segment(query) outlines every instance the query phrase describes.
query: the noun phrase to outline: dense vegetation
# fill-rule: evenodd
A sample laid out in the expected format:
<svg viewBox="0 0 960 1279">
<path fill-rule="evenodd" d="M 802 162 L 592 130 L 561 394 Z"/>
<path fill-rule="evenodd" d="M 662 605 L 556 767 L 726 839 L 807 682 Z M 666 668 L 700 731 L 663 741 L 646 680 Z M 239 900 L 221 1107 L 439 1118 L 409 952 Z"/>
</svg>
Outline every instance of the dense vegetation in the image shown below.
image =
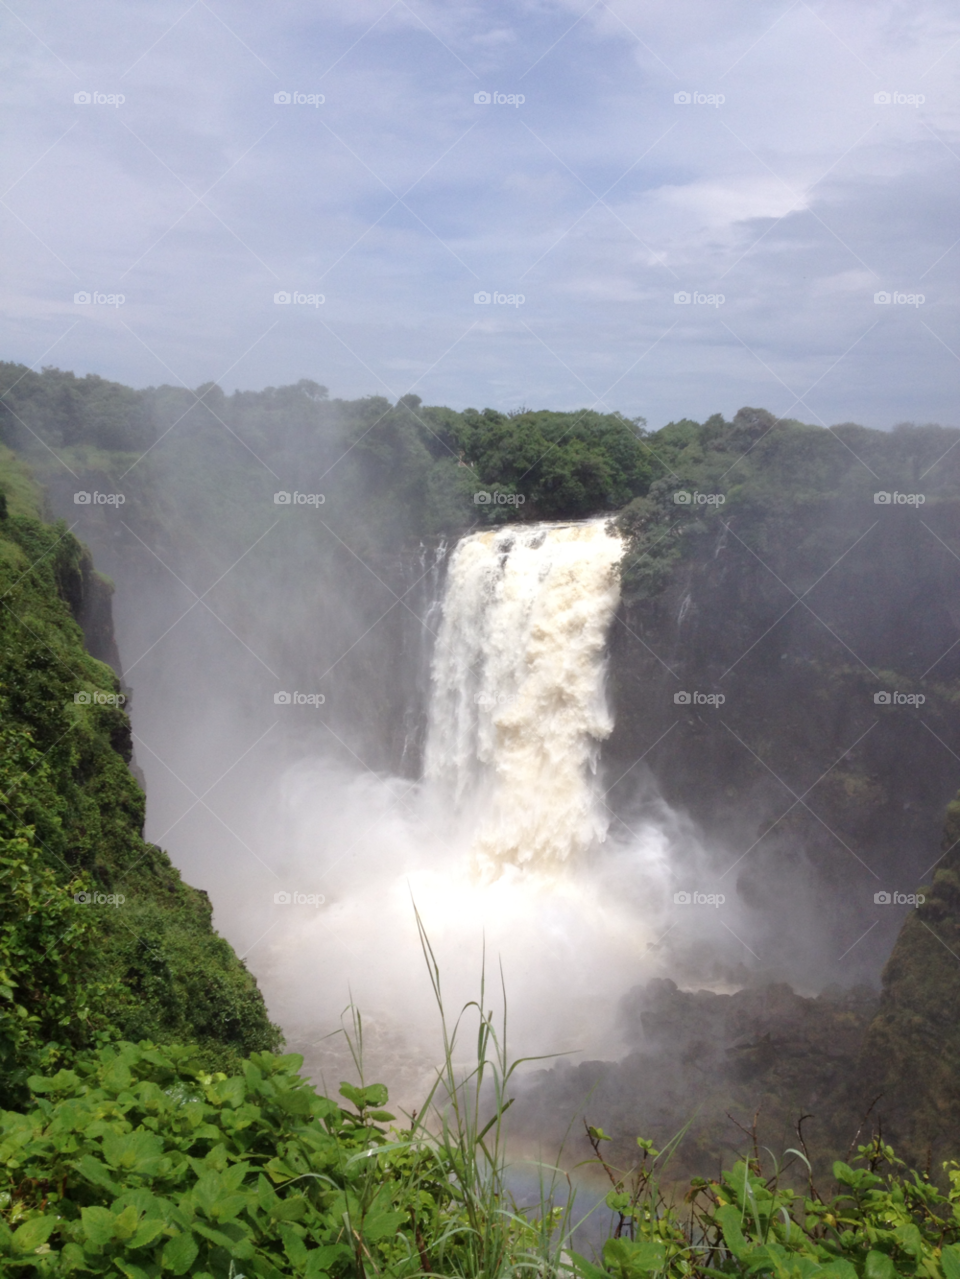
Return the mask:
<svg viewBox="0 0 960 1279">
<path fill-rule="evenodd" d="M 111 589 L 65 526 L 44 524 L 30 472 L 5 449 L 0 462 L 0 1101 L 0 1258 L 0 1273 L 211 1277 L 303 1275 L 346 1279 L 451 1274 L 495 1279 L 522 1271 L 587 1279 L 770 1275 L 782 1279 L 960 1279 L 960 1166 L 909 1174 L 879 1136 L 833 1167 L 836 1189 L 795 1188 L 809 1152 L 787 1152 L 792 1178 L 764 1174 L 758 1149 L 713 1180 L 694 1179 L 680 1196 L 667 1158 L 642 1139 L 639 1166 L 621 1173 L 602 1156 L 603 1130 L 589 1129 L 595 1170 L 611 1179 L 612 1236 L 592 1261 L 572 1233 L 576 1211 L 554 1207 L 549 1188 L 531 1211 L 521 1212 L 507 1194 L 502 1132 L 510 1073 L 501 1057 L 482 1088 L 491 1027 L 481 1016 L 479 1068 L 466 1083 L 453 1072 L 451 1043 L 438 1092 L 404 1128 L 392 1127 L 385 1088 L 343 1085 L 339 1102 L 320 1097 L 299 1075 L 300 1058 L 276 1056 L 280 1041 L 251 977 L 211 926 L 210 906 L 142 836 L 144 797 L 129 769 L 130 733 L 117 676 L 84 648 L 79 622 L 109 647 L 105 606 Z M 316 382 L 226 396 L 217 387 L 129 389 L 94 377 L 0 365 L 0 430 L 46 484 L 125 489 L 132 526 L 200 558 L 260 535 L 259 516 L 278 487 L 327 490 L 330 526 L 367 556 L 495 520 L 616 515 L 630 542 L 624 569 L 625 598 L 642 609 L 728 534 L 775 566 L 788 555 L 815 574 L 852 540 L 841 511 L 862 509 L 878 486 L 912 492 L 957 438 L 935 427 L 872 433 L 850 424 L 827 431 L 746 408 L 731 421 L 675 422 L 655 432 L 616 414 L 454 410 L 424 406 L 416 396 L 333 402 Z M 886 971 L 883 1001 L 856 1070 L 915 1113 L 905 1146 L 916 1164 L 940 1133 L 958 1133 L 955 952 L 960 948 L 960 808 L 954 806 L 928 902 L 909 918 Z M 867 1014 L 838 1002 L 822 1016 L 823 1053 L 834 1074 L 848 1065 L 834 1027 L 858 1034 Z M 941 515 L 954 501 L 954 473 L 941 470 L 923 484 Z M 754 1089 L 776 1045 L 756 1043 L 738 1096 Z M 852 765 L 842 778 L 845 804 L 874 794 Z M 942 715 L 957 696 L 947 676 L 929 694 L 931 715 Z M 855 674 L 819 664 L 816 679 L 846 689 Z M 272 569 L 302 562 L 280 544 Z M 781 1092 L 804 1068 L 769 1075 Z"/>
<path fill-rule="evenodd" d="M 234 1063 L 251 1050 L 277 1047 L 279 1031 L 269 1023 L 253 979 L 211 927 L 211 907 L 205 896 L 184 884 L 163 851 L 143 841 L 144 795 L 129 769 L 130 731 L 118 678 L 108 666 L 89 655 L 68 601 L 81 611 L 91 572 L 88 554 L 62 524 L 50 526 L 37 518 L 37 496 L 25 471 L 5 449 L 0 466 L 0 1105 L 23 1096 L 26 1076 L 71 1060 L 77 1051 L 116 1038 L 190 1039 L 202 1047 L 209 1068 Z"/>
<path fill-rule="evenodd" d="M 802 1192 L 784 1183 L 787 1169 L 810 1164 L 800 1149 L 786 1151 L 787 1166 L 764 1175 L 759 1148 L 714 1179 L 694 1178 L 683 1197 L 663 1194 L 670 1154 L 639 1138 L 640 1158 L 629 1170 L 617 1170 L 602 1155 L 603 1130 L 587 1128 L 595 1165 L 613 1183 L 603 1203 L 612 1214 L 608 1239 L 593 1261 L 578 1251 L 576 1199 L 558 1205 L 549 1169 L 534 1208 L 521 1210 L 507 1191 L 502 1132 L 510 1074 L 486 1016 L 481 1018 L 477 1068 L 463 1080 L 452 1067 L 454 1039 L 447 1040 L 446 1064 L 423 1117 L 392 1129 L 385 1087 L 341 1085 L 340 1095 L 352 1108 L 319 1095 L 296 1074 L 301 1058 L 254 1053 L 234 1076 L 202 1071 L 191 1048 L 115 1044 L 55 1075 L 30 1078 L 31 1099 L 24 1111 L 0 1113 L 0 1254 L 5 1271 L 26 1277 L 121 1274 L 131 1279 L 188 1274 L 203 1279 L 303 1277 L 307 1279 L 412 1279 L 430 1274 L 492 1278 L 520 1272 L 574 1279 L 718 1279 L 752 1275 L 788 1279 L 957 1279 L 960 1274 L 960 1164 L 945 1164 L 946 1194 L 926 1177 L 907 1171 L 880 1137 L 860 1147 L 854 1163 L 834 1162 L 835 1189 L 823 1195 L 810 1175 Z M 483 1095 L 483 1072 L 494 1087 Z"/>
<path fill-rule="evenodd" d="M 644 421 L 584 409 L 576 412 L 524 411 L 506 415 L 492 409 L 463 411 L 424 406 L 417 395 L 406 395 L 395 405 L 377 395 L 353 401 L 329 400 L 326 388 L 305 379 L 293 386 L 226 395 L 212 383 L 193 391 L 168 385 L 137 391 L 92 375 L 81 378 L 50 367 L 39 374 L 15 364 L 0 364 L 0 438 L 32 458 L 44 476 L 57 466 L 55 452 L 76 472 L 120 476 L 145 452 L 149 455 L 125 483 L 135 491 L 158 466 L 172 463 L 148 452 L 166 440 L 176 444 L 179 477 L 209 475 L 215 465 L 230 488 L 253 459 L 266 457 L 279 474 L 325 478 L 334 466 L 337 494 L 362 496 L 363 519 L 343 515 L 343 528 L 355 523 L 375 537 L 418 536 L 504 519 L 573 518 L 615 510 L 646 490 L 657 466 L 644 444 Z M 474 501 L 478 491 L 493 495 L 490 502 Z"/>
</svg>

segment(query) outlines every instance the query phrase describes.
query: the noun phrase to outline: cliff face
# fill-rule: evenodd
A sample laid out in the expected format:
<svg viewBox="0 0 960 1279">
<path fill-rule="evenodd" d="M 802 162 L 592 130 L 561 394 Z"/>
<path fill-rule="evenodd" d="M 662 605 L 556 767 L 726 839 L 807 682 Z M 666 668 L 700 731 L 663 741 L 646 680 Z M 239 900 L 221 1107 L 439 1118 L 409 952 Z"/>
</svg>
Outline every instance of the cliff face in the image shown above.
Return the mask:
<svg viewBox="0 0 960 1279">
<path fill-rule="evenodd" d="M 22 468 L 5 451 L 0 460 L 0 875 L 0 1069 L 3 1102 L 13 1100 L 31 1068 L 69 1059 L 75 1050 L 115 1036 L 199 1042 L 211 1064 L 234 1062 L 240 1054 L 278 1044 L 278 1031 L 269 1023 L 256 984 L 226 942 L 213 931 L 207 896 L 184 884 L 163 850 L 143 841 L 144 795 L 127 766 L 131 756 L 130 726 L 117 674 L 87 650 L 78 620 L 84 620 L 101 657 L 117 657 L 110 623 L 108 587 L 95 575 L 89 555 L 63 525 L 48 525 L 38 518 L 39 498 Z"/>
<path fill-rule="evenodd" d="M 611 685 L 617 724 L 604 753 L 615 808 L 625 816 L 642 801 L 645 772 L 670 804 L 690 815 L 699 828 L 725 892 L 734 891 L 756 925 L 754 948 L 770 974 L 800 974 L 808 983 L 874 981 L 904 916 L 902 906 L 874 902 L 876 892 L 912 892 L 936 858 L 944 812 L 960 778 L 960 647 L 955 644 L 960 625 L 960 478 L 956 432 L 927 428 L 882 433 L 847 427 L 826 431 L 775 422 L 771 415 L 745 409 L 732 424 L 690 428 L 666 459 L 676 472 L 621 518 L 634 539 L 625 568 L 625 600 L 611 639 Z M 672 500 L 677 489 L 725 496 L 724 503 L 698 511 Z M 882 492 L 923 495 L 921 505 L 875 502 Z M 676 703 L 677 693 L 720 695 L 721 703 Z"/>
<path fill-rule="evenodd" d="M 909 913 L 885 968 L 879 1013 L 869 1029 L 858 1068 L 867 1088 L 879 1095 L 876 1110 L 886 1133 L 902 1155 L 919 1163 L 956 1156 L 960 1145 L 960 795 L 949 805 L 940 858 L 930 884 L 920 889 L 926 900 Z"/>
</svg>

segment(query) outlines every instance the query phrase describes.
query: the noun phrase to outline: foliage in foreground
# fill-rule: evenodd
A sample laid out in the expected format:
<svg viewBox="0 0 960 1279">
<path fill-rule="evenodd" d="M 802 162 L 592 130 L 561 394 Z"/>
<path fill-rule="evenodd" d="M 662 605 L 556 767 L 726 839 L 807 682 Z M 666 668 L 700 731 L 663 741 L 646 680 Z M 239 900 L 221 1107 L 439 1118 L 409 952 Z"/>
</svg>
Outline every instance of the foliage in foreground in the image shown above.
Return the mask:
<svg viewBox="0 0 960 1279">
<path fill-rule="evenodd" d="M 223 1276 L 343 1276 L 498 1273 L 538 1236 L 536 1225 L 500 1212 L 497 1193 L 481 1202 L 472 1151 L 456 1141 L 469 1132 L 481 1148 L 489 1131 L 478 1133 L 462 1112 L 456 1130 L 434 1141 L 415 1119 L 407 1129 L 387 1134 L 386 1087 L 341 1085 L 341 1095 L 353 1108 L 320 1096 L 297 1073 L 301 1057 L 254 1053 L 235 1077 L 203 1072 L 191 1048 L 157 1048 L 145 1043 L 112 1045 L 57 1076 L 31 1078 L 32 1104 L 26 1113 L 0 1114 L 0 1267 L 3 1273 L 43 1276 L 106 1274 L 145 1279 L 160 1275 Z"/>
<path fill-rule="evenodd" d="M 666 1201 L 659 1184 L 675 1143 L 662 1154 L 641 1138 L 639 1165 L 622 1175 L 599 1154 L 603 1130 L 588 1129 L 596 1160 L 614 1185 L 604 1201 L 615 1217 L 612 1235 L 592 1262 L 572 1249 L 573 1205 L 555 1209 L 548 1186 L 531 1214 L 519 1211 L 505 1192 L 501 1121 L 509 1103 L 501 1087 L 508 1077 L 493 1063 L 492 1117 L 479 1126 L 482 1071 L 447 1090 L 433 1137 L 415 1116 L 408 1129 L 391 1129 L 385 1087 L 341 1085 L 341 1102 L 320 1096 L 297 1073 L 300 1057 L 253 1053 L 235 1077 L 203 1072 L 194 1048 L 157 1047 L 114 1044 L 52 1077 L 32 1077 L 29 1109 L 0 1114 L 0 1272 L 25 1276 L 116 1275 L 145 1279 L 173 1276 L 362 1279 L 428 1275 L 505 1276 L 522 1272 L 573 1279 L 709 1279 L 755 1275 L 786 1279 L 960 1279 L 960 1164 L 946 1164 L 946 1194 L 917 1172 L 908 1172 L 880 1137 L 861 1147 L 853 1165 L 835 1163 L 836 1192 L 796 1191 L 782 1184 L 782 1170 L 763 1176 L 757 1150 L 712 1181 L 694 1178 L 682 1203 Z M 489 1018 L 480 1018 L 481 1066 L 493 1041 Z"/>
<path fill-rule="evenodd" d="M 837 1160 L 832 1167 L 837 1184 L 833 1195 L 822 1197 L 810 1176 L 806 1193 L 781 1184 L 784 1170 L 775 1166 L 773 1176 L 764 1176 L 758 1148 L 712 1181 L 694 1177 L 680 1207 L 664 1200 L 657 1175 L 661 1155 L 648 1140 L 637 1139 L 643 1155 L 638 1166 L 628 1174 L 619 1174 L 601 1157 L 600 1142 L 609 1138 L 601 1129 L 588 1129 L 598 1162 L 614 1184 L 605 1202 L 618 1218 L 614 1233 L 602 1249 L 602 1268 L 572 1253 L 579 1279 L 638 1279 L 652 1275 L 706 1277 L 768 1275 L 780 1279 L 893 1279 L 897 1276 L 922 1276 L 926 1279 L 960 1279 L 960 1163 L 943 1165 L 950 1188 L 944 1195 L 927 1177 L 908 1170 L 879 1135 L 859 1149 L 853 1166 Z M 805 1155 L 792 1149 L 793 1159 L 811 1167 Z"/>
</svg>

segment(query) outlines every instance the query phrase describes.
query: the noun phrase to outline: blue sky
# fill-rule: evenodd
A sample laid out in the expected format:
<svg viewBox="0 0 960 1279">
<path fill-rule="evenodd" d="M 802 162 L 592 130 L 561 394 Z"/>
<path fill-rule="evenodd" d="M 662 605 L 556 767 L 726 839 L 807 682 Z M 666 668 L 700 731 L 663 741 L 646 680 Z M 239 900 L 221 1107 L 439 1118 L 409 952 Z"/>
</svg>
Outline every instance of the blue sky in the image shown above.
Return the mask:
<svg viewBox="0 0 960 1279">
<path fill-rule="evenodd" d="M 135 385 L 220 383 L 227 391 L 314 378 L 339 396 L 417 392 L 428 404 L 616 408 L 656 425 L 751 404 L 824 425 L 850 420 L 884 428 L 904 419 L 956 425 L 960 340 L 957 329 L 960 14 L 952 4 L 710 0 L 458 4 L 409 0 L 250 3 L 194 0 L 4 7 L 6 122 L 4 358 L 101 374 Z M 322 304 L 274 302 L 280 292 L 323 297 Z M 323 104 L 273 101 L 282 92 L 324 97 Z M 123 304 L 74 302 L 83 293 L 124 298 Z M 475 303 L 475 293 L 512 296 L 515 303 Z M 474 102 L 478 92 L 525 101 Z"/>
</svg>

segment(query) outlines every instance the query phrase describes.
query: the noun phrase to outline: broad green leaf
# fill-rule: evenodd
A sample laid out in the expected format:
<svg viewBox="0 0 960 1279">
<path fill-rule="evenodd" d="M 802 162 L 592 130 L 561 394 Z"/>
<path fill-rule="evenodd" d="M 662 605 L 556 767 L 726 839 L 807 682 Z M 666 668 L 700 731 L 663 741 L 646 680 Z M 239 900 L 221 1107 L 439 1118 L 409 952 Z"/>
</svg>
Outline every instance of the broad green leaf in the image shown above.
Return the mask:
<svg viewBox="0 0 960 1279">
<path fill-rule="evenodd" d="M 895 1232 L 895 1237 L 902 1248 L 913 1256 L 918 1257 L 922 1254 L 923 1248 L 922 1236 L 917 1226 L 911 1223 L 898 1226 Z"/>
<path fill-rule="evenodd" d="M 281 1108 L 288 1114 L 300 1116 L 305 1116 L 312 1113 L 313 1094 L 306 1089 L 300 1088 L 278 1093 L 277 1100 Z"/>
<path fill-rule="evenodd" d="M 113 1238 L 115 1218 L 114 1214 L 106 1208 L 98 1206 L 91 1206 L 81 1208 L 81 1215 L 85 1238 L 95 1246 L 102 1246 L 108 1243 Z"/>
<path fill-rule="evenodd" d="M 872 1250 L 867 1253 L 864 1264 L 864 1279 L 894 1279 L 896 1272 L 892 1258 L 883 1252 Z"/>
<path fill-rule="evenodd" d="M 576 1252 L 569 1251 L 569 1256 L 577 1273 L 585 1279 L 609 1279 L 609 1273 L 588 1261 Z"/>
<path fill-rule="evenodd" d="M 246 1081 L 238 1076 L 222 1081 L 218 1081 L 207 1090 L 208 1099 L 212 1102 L 227 1105 L 234 1109 L 243 1104 L 246 1096 Z"/>
<path fill-rule="evenodd" d="M 279 1198 L 271 1210 L 271 1214 L 276 1220 L 285 1221 L 296 1221 L 301 1219 L 305 1214 L 309 1206 L 308 1201 L 303 1194 L 298 1193 Z"/>
<path fill-rule="evenodd" d="M 198 1254 L 198 1246 L 191 1232 L 184 1232 L 173 1237 L 164 1245 L 161 1261 L 162 1267 L 178 1276 L 186 1274 L 192 1265 Z"/>
<path fill-rule="evenodd" d="M 103 1152 L 108 1163 L 114 1168 L 137 1173 L 143 1175 L 148 1175 L 156 1171 L 159 1161 L 163 1154 L 163 1143 L 157 1136 L 141 1130 L 130 1133 L 105 1137 L 103 1144 Z"/>
<path fill-rule="evenodd" d="M 257 1189 L 257 1194 L 259 1205 L 266 1212 L 271 1213 L 276 1205 L 279 1201 L 277 1195 L 264 1175 L 260 1174 L 258 1178 Z M 947 1279 L 953 1279 L 952 1275 Z M 959 1275 L 956 1279 L 960 1279 Z"/>
<path fill-rule="evenodd" d="M 383 1107 L 389 1099 L 388 1088 L 382 1084 L 373 1084 L 367 1086 L 361 1090 L 361 1095 L 365 1106 Z"/>
<path fill-rule="evenodd" d="M 362 1098 L 363 1090 L 348 1083 L 342 1081 L 339 1088 L 339 1094 L 359 1109 L 361 1109 L 365 1104 Z"/>
<path fill-rule="evenodd" d="M 349 1265 L 353 1260 L 353 1252 L 348 1246 L 342 1243 L 336 1243 L 315 1248 L 309 1251 L 308 1273 L 314 1273 L 310 1269 L 311 1265 L 318 1274 L 333 1269 L 338 1261 Z"/>
<path fill-rule="evenodd" d="M 132 1082 L 132 1074 L 124 1061 L 118 1058 L 108 1064 L 104 1070 L 101 1077 L 104 1088 L 110 1091 L 118 1092 L 128 1089 Z"/>
<path fill-rule="evenodd" d="M 132 1238 L 136 1232 L 139 1222 L 139 1213 L 134 1205 L 127 1205 L 116 1217 L 114 1227 L 114 1233 L 117 1239 L 122 1241 Z"/>
<path fill-rule="evenodd" d="M 725 1244 L 736 1257 L 740 1258 L 749 1246 L 742 1233 L 740 1210 L 732 1205 L 724 1205 L 716 1211 L 715 1217 L 722 1230 Z"/>
<path fill-rule="evenodd" d="M 114 1264 L 127 1279 L 150 1279 L 148 1273 L 139 1266 L 129 1261 L 122 1258 L 114 1258 Z"/>
<path fill-rule="evenodd" d="M 254 1253 L 254 1248 L 248 1237 L 236 1226 L 231 1229 L 230 1223 L 226 1224 L 223 1230 L 214 1229 L 198 1221 L 194 1223 L 194 1230 L 202 1236 L 214 1243 L 228 1250 L 232 1256 L 242 1260 L 251 1257 Z"/>
<path fill-rule="evenodd" d="M 64 1273 L 70 1273 L 75 1270 L 88 1271 L 88 1259 L 79 1245 L 73 1242 L 69 1242 L 62 1249 L 60 1255 L 60 1264 Z"/>
<path fill-rule="evenodd" d="M 238 1190 L 241 1186 L 246 1176 L 250 1171 L 250 1164 L 243 1162 L 238 1162 L 228 1167 L 222 1174 L 222 1182 L 225 1190 L 231 1192 Z"/>
<path fill-rule="evenodd" d="M 960 1279 L 960 1244 L 951 1244 L 943 1247 L 941 1255 L 941 1265 L 945 1279 Z"/>
<path fill-rule="evenodd" d="M 861 1173 L 856 1172 L 845 1163 L 841 1161 L 835 1161 L 833 1165 L 833 1175 L 838 1183 L 852 1187 L 858 1187 Z"/>
<path fill-rule="evenodd" d="M 198 1180 L 193 1188 L 193 1193 L 197 1202 L 208 1215 L 212 1215 L 214 1207 L 223 1194 L 222 1180 L 218 1172 L 210 1168 Z"/>
<path fill-rule="evenodd" d="M 662 1243 L 650 1241 L 635 1242 L 625 1239 L 610 1239 L 604 1244 L 603 1255 L 606 1264 L 612 1269 L 616 1269 L 625 1277 L 642 1274 L 661 1269 L 664 1265 L 666 1252 L 665 1247 Z"/>
<path fill-rule="evenodd" d="M 154 1242 L 165 1230 L 167 1224 L 163 1218 L 154 1218 L 143 1221 L 129 1243 L 129 1247 L 133 1249 L 144 1247 Z"/>
<path fill-rule="evenodd" d="M 86 1153 L 76 1163 L 75 1167 L 85 1179 L 93 1184 L 116 1194 L 122 1188 L 114 1181 L 105 1165 L 92 1155 Z"/>
<path fill-rule="evenodd" d="M 374 1210 L 364 1217 L 360 1233 L 366 1240 L 375 1241 L 395 1235 L 402 1224 L 409 1219 L 408 1214 L 402 1211 L 388 1212 Z"/>
<path fill-rule="evenodd" d="M 851 1263 L 841 1258 L 826 1264 L 817 1272 L 817 1279 L 857 1279 L 857 1271 Z"/>
<path fill-rule="evenodd" d="M 306 1265 L 308 1255 L 306 1246 L 302 1238 L 288 1225 L 282 1224 L 279 1228 L 284 1250 L 292 1265 L 300 1268 Z"/>
<path fill-rule="evenodd" d="M 58 1223 L 57 1218 L 51 1215 L 32 1218 L 24 1223 L 13 1233 L 12 1246 L 15 1252 L 23 1255 L 34 1251 L 45 1243 Z"/>
</svg>

